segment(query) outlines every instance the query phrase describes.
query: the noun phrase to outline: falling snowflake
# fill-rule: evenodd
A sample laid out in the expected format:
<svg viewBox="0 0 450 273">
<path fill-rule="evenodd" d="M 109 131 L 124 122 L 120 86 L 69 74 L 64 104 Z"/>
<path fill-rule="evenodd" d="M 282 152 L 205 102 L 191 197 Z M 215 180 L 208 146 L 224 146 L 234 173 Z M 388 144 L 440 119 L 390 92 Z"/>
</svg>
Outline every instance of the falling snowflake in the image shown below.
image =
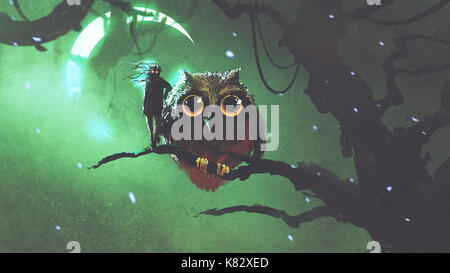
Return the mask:
<svg viewBox="0 0 450 273">
<path fill-rule="evenodd" d="M 129 192 L 129 198 L 134 205 L 136 203 L 136 199 L 134 194 L 131 192 Z"/>
<path fill-rule="evenodd" d="M 80 162 L 77 163 L 78 168 L 82 169 L 80 168 L 82 168 L 82 163 Z"/>
<path fill-rule="evenodd" d="M 411 117 L 411 120 L 416 123 L 420 121 L 419 119 L 415 117 Z"/>
<path fill-rule="evenodd" d="M 42 42 L 42 39 L 39 37 L 32 37 L 33 40 L 38 43 Z"/>
<path fill-rule="evenodd" d="M 392 191 L 392 186 L 387 186 L 386 189 L 388 192 Z"/>
<path fill-rule="evenodd" d="M 291 241 L 293 241 L 293 237 L 289 234 L 288 235 L 288 239 Z"/>
<path fill-rule="evenodd" d="M 234 58 L 235 57 L 234 53 L 230 50 L 226 50 L 225 53 L 225 55 L 229 58 Z"/>
<path fill-rule="evenodd" d="M 383 41 L 379 41 L 379 45 L 382 46 L 386 45 L 385 44 Z"/>
<path fill-rule="evenodd" d="M 61 228 L 58 224 L 56 227 L 56 230 L 60 231 L 61 229 Z"/>
<path fill-rule="evenodd" d="M 40 134 L 41 132 L 39 128 L 36 128 L 35 131 L 37 134 Z"/>
</svg>

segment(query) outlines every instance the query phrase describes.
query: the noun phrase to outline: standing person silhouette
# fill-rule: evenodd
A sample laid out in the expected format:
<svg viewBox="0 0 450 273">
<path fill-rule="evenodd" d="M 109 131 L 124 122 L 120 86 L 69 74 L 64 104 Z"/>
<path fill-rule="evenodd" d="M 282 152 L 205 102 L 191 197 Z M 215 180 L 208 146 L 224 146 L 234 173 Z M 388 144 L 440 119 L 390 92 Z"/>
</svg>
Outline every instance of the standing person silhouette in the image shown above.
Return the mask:
<svg viewBox="0 0 450 273">
<path fill-rule="evenodd" d="M 150 63 L 147 70 L 148 74 L 146 79 L 144 103 L 143 104 L 143 113 L 146 117 L 147 125 L 151 135 L 151 145 L 153 149 L 156 148 L 156 144 L 161 140 L 159 140 L 162 122 L 162 114 L 163 100 L 172 89 L 172 86 L 165 80 L 160 76 L 162 70 L 160 66 L 155 63 Z M 155 124 L 155 130 L 153 127 L 153 120 Z"/>
</svg>

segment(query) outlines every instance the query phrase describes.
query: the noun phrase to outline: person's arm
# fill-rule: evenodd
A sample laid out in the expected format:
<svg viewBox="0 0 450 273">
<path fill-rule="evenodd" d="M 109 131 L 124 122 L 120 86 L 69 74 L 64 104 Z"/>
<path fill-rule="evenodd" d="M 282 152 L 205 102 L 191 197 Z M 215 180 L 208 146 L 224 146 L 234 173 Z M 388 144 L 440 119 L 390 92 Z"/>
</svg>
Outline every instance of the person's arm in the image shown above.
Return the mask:
<svg viewBox="0 0 450 273">
<path fill-rule="evenodd" d="M 169 92 L 172 90 L 172 86 L 166 81 L 164 79 L 164 85 L 165 91 L 163 95 L 163 99 L 166 100 L 167 97 Z"/>
</svg>

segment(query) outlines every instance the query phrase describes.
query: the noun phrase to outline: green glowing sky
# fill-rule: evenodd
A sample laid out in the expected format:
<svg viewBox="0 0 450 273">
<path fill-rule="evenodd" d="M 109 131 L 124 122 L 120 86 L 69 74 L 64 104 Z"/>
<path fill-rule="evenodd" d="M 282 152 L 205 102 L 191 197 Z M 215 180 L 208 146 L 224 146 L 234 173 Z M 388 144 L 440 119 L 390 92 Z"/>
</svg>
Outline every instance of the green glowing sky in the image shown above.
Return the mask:
<svg viewBox="0 0 450 273">
<path fill-rule="evenodd" d="M 208 216 L 192 217 L 195 213 L 207 209 L 238 205 L 261 204 L 284 210 L 293 216 L 320 205 L 319 201 L 296 192 L 291 184 L 283 178 L 267 175 L 255 175 L 245 182 L 234 181 L 212 193 L 199 190 L 168 156 L 152 155 L 136 159 L 122 159 L 90 172 L 85 168 L 106 155 L 122 151 L 134 151 L 148 146 L 149 138 L 141 107 L 143 90 L 123 78 L 132 73 L 133 63 L 140 61 L 127 33 L 118 29 L 115 46 L 106 48 L 103 52 L 121 56 L 117 63 L 111 63 L 108 57 L 96 58 L 101 52 L 103 40 L 93 49 L 89 61 L 80 69 L 81 97 L 71 97 L 66 71 L 72 48 L 79 34 L 73 31 L 53 42 L 43 44 L 49 50 L 43 54 L 32 47 L 14 47 L 0 44 L 0 129 L 0 252 L 67 252 L 65 246 L 70 241 L 79 241 L 84 252 L 364 252 L 371 238 L 365 230 L 325 217 L 303 225 L 297 229 L 290 228 L 281 220 L 261 215 L 238 213 L 216 217 Z M 321 115 L 303 92 L 309 76 L 302 69 L 292 90 L 281 97 L 267 91 L 260 80 L 254 63 L 248 16 L 230 21 L 208 1 L 203 1 L 192 17 L 186 17 L 190 1 L 151 1 L 150 7 L 165 13 L 184 27 L 195 43 L 174 28 L 140 21 L 139 43 L 144 51 L 152 44 L 156 32 L 160 31 L 153 49 L 143 59 L 159 61 L 163 68 L 162 76 L 173 83 L 179 71 L 185 69 L 196 72 L 221 71 L 242 67 L 241 80 L 255 96 L 257 104 L 280 104 L 280 146 L 277 151 L 266 153 L 265 157 L 293 163 L 300 161 L 317 163 L 333 171 L 341 178 L 357 178 L 351 158 L 346 159 L 341 156 L 338 123 L 329 115 Z M 277 42 L 280 37 L 274 24 L 262 21 L 275 59 L 280 63 L 292 63 L 291 57 L 285 48 L 278 49 Z M 29 18 L 36 19 L 51 11 L 60 0 L 24 1 L 22 6 Z M 343 43 L 342 53 L 349 56 L 349 65 L 382 88 L 382 84 L 372 78 L 372 72 L 363 60 L 356 60 L 348 44 Z M 291 78 L 292 71 L 278 71 L 271 68 L 267 59 L 262 60 L 273 87 L 283 88 Z M 407 122 L 408 106 L 387 114 L 387 123 Z M 20 18 L 6 0 L 0 4 L 0 10 Z M 93 8 L 102 15 L 110 10 L 109 5 L 99 2 Z M 379 54 L 376 42 L 380 37 L 373 37 L 373 48 L 368 48 L 374 55 Z M 280 6 L 290 19 L 296 12 L 287 6 Z M 90 13 L 83 23 L 84 27 L 98 17 Z M 236 56 L 228 59 L 225 50 L 231 50 Z M 130 201 L 129 192 L 135 193 L 136 203 Z M 417 114 L 432 112 L 432 105 L 430 110 L 423 108 Z M 436 153 L 437 166 L 443 156 Z M 433 104 L 433 97 L 424 103 Z"/>
</svg>

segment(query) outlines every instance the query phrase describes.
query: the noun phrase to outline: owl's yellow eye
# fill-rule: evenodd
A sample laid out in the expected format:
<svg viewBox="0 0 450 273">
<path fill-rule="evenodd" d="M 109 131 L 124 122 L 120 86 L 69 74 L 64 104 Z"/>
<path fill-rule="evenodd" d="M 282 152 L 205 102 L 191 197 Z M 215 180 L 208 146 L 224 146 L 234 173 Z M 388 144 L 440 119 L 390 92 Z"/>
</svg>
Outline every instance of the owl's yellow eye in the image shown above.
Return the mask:
<svg viewBox="0 0 450 273">
<path fill-rule="evenodd" d="M 237 116 L 242 110 L 243 108 L 242 101 L 238 96 L 234 95 L 229 95 L 225 97 L 224 97 L 221 102 L 221 109 L 224 115 L 231 117 Z"/>
<path fill-rule="evenodd" d="M 191 117 L 196 116 L 197 116 L 203 112 L 204 106 L 203 100 L 200 96 L 194 95 L 188 95 L 183 101 L 182 107 L 185 114 L 191 116 Z"/>
</svg>

